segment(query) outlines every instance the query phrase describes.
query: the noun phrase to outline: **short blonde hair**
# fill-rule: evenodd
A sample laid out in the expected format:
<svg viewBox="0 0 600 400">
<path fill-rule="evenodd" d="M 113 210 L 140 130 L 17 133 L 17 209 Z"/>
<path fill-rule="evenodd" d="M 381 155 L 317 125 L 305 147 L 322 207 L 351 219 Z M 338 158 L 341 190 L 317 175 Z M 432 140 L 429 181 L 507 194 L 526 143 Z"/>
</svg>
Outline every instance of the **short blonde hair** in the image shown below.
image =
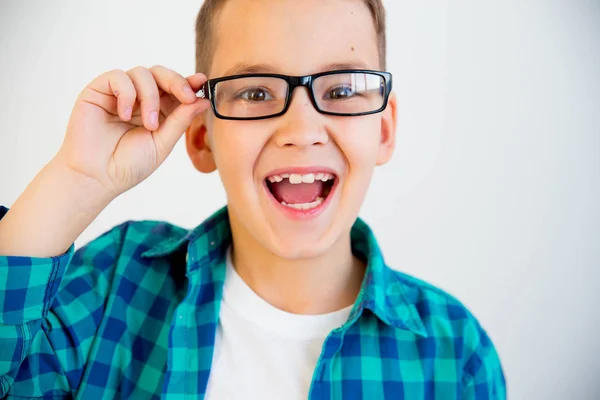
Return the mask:
<svg viewBox="0 0 600 400">
<path fill-rule="evenodd" d="M 219 11 L 227 0 L 205 0 L 200 9 L 196 19 L 195 31 L 196 35 L 195 41 L 196 49 L 196 72 L 200 72 L 208 74 L 214 53 L 215 33 L 215 22 L 217 19 Z M 386 70 L 386 35 L 385 10 L 381 0 L 363 0 L 371 12 L 376 32 L 380 69 Z"/>
</svg>

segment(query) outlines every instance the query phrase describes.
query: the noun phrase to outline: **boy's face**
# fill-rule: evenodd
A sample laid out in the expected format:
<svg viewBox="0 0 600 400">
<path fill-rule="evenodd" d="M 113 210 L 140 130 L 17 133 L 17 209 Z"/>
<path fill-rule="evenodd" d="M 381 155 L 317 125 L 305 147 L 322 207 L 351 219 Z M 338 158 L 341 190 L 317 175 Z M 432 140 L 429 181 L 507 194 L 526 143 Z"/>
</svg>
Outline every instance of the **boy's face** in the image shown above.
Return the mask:
<svg viewBox="0 0 600 400">
<path fill-rule="evenodd" d="M 375 165 L 386 163 L 393 151 L 396 123 L 396 101 L 393 93 L 384 112 L 370 115 L 347 117 L 320 114 L 313 106 L 306 88 L 300 87 L 294 91 L 289 109 L 283 116 L 263 120 L 241 121 L 217 119 L 210 110 L 195 120 L 186 135 L 188 152 L 196 168 L 206 173 L 217 167 L 227 193 L 232 229 L 281 257 L 288 259 L 315 257 L 333 248 L 341 240 L 345 240 L 362 204 Z M 326 70 L 356 68 L 379 70 L 379 59 L 374 22 L 368 9 L 362 0 L 229 0 L 217 16 L 215 50 L 209 78 L 248 72 L 268 72 L 292 75 L 306 75 Z M 335 178 L 333 186 L 322 204 L 315 209 L 297 210 L 281 204 L 281 192 L 290 199 L 299 194 L 313 198 L 313 190 L 321 197 L 331 183 L 288 185 L 275 195 L 267 181 L 272 175 L 307 171 L 300 168 L 334 173 Z M 240 71 L 239 66 L 252 66 L 252 71 Z"/>
</svg>

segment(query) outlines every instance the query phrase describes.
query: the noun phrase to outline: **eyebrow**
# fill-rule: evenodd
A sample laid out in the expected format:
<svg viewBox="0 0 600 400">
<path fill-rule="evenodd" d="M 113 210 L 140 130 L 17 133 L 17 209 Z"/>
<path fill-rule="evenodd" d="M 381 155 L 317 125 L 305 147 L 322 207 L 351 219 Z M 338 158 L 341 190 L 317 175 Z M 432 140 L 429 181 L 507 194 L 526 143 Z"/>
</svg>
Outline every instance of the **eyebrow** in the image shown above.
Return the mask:
<svg viewBox="0 0 600 400">
<path fill-rule="evenodd" d="M 227 70 L 223 76 L 228 76 L 241 74 L 264 73 L 280 73 L 282 72 L 272 65 L 268 64 L 250 64 L 241 62 L 235 65 L 231 68 Z M 359 69 L 371 69 L 364 63 L 360 61 L 348 61 L 346 62 L 336 62 L 324 64 L 318 68 L 318 72 L 324 72 L 336 70 Z"/>
</svg>

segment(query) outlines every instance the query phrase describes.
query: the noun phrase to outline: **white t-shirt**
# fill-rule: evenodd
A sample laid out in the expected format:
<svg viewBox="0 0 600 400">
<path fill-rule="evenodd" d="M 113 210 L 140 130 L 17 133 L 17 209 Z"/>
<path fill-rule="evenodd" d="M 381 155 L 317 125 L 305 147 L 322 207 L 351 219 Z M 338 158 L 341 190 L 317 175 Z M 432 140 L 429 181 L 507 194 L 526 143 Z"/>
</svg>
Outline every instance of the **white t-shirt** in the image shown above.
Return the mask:
<svg viewBox="0 0 600 400">
<path fill-rule="evenodd" d="M 342 325 L 349 316 L 352 306 L 332 313 L 317 315 L 301 315 L 288 313 L 272 306 L 256 294 L 242 279 L 233 268 L 230 251 L 227 253 L 227 268 L 211 371 L 206 394 L 207 400 L 254 399 L 268 400 L 273 399 L 282 400 L 307 399 L 313 374 L 326 336 L 334 329 Z"/>
</svg>

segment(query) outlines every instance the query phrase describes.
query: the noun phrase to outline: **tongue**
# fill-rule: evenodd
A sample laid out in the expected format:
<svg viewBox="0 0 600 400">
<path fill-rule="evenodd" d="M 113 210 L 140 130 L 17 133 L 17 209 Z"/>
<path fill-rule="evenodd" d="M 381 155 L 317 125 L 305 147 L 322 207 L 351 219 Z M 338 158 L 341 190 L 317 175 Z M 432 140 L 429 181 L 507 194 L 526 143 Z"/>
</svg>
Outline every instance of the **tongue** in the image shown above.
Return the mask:
<svg viewBox="0 0 600 400">
<path fill-rule="evenodd" d="M 278 183 L 270 183 L 273 195 L 279 202 L 283 201 L 289 204 L 295 204 L 310 203 L 316 200 L 323 192 L 323 182 L 319 180 L 312 183 L 291 184 L 288 179 L 285 179 Z"/>
</svg>

